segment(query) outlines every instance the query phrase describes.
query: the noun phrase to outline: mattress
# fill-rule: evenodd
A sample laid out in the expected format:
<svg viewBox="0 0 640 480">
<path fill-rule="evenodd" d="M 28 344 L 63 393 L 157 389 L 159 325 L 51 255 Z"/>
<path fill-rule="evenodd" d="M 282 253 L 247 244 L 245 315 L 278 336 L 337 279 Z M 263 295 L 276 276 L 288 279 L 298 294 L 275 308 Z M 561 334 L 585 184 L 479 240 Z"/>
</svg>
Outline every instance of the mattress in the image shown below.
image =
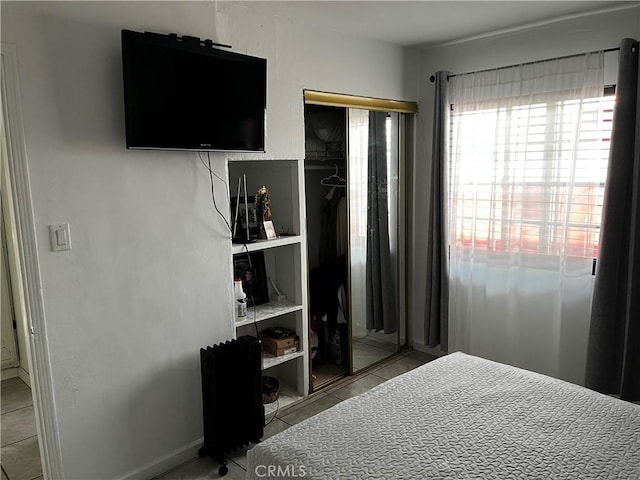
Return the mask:
<svg viewBox="0 0 640 480">
<path fill-rule="evenodd" d="M 308 479 L 566 479 L 640 479 L 640 406 L 618 400 L 563 381 L 461 353 L 453 353 L 386 382 L 359 396 L 349 399 L 266 440 L 247 452 L 247 479 L 303 478 Z"/>
</svg>

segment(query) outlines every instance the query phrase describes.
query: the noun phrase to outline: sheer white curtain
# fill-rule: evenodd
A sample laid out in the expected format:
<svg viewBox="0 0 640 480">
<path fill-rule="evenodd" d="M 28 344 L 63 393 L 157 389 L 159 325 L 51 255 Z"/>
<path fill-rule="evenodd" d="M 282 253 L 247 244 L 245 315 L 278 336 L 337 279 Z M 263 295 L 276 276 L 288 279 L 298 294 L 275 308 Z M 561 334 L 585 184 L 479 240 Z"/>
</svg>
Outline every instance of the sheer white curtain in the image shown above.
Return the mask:
<svg viewBox="0 0 640 480">
<path fill-rule="evenodd" d="M 369 110 L 348 108 L 348 130 L 349 134 L 348 153 L 349 210 L 350 214 L 349 251 L 351 293 L 350 297 L 352 317 L 352 335 L 357 338 L 366 336 L 366 265 L 367 243 L 367 208 L 368 196 L 367 191 L 368 173 L 368 160 Z"/>
<path fill-rule="evenodd" d="M 574 57 L 457 76 L 449 81 L 452 107 L 449 185 L 450 301 L 450 351 L 459 350 L 579 383 L 583 383 L 593 282 L 592 263 L 597 254 L 602 198 L 606 174 L 612 100 L 603 96 L 603 53 L 594 53 Z"/>
</svg>

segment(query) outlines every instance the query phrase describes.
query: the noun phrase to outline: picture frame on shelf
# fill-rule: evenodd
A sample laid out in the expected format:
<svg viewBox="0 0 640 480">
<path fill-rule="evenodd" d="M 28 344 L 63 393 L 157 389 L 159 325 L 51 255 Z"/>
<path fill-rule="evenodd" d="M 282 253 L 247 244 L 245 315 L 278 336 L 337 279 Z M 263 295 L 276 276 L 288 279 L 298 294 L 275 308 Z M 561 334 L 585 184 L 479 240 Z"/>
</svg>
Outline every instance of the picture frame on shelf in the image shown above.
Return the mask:
<svg viewBox="0 0 640 480">
<path fill-rule="evenodd" d="M 264 221 L 263 224 L 264 229 L 266 237 L 268 240 L 272 240 L 277 238 L 277 235 L 272 221 Z"/>
<path fill-rule="evenodd" d="M 260 251 L 235 254 L 233 257 L 234 269 L 234 278 L 240 278 L 242 281 L 242 286 L 243 290 L 247 296 L 247 306 L 254 306 L 269 302 L 269 296 L 264 256 L 264 253 Z"/>
</svg>

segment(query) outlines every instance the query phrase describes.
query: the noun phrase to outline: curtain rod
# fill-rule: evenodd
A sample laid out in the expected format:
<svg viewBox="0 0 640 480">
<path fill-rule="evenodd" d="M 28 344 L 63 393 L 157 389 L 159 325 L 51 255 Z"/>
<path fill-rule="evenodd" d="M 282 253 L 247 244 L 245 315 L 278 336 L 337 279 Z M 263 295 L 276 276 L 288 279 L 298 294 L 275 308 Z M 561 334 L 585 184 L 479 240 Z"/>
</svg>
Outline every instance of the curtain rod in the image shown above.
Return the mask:
<svg viewBox="0 0 640 480">
<path fill-rule="evenodd" d="M 447 79 L 455 77 L 459 75 L 465 75 L 478 73 L 515 67 L 518 66 L 535 64 L 549 61 L 558 60 L 576 57 L 592 53 L 600 52 L 600 49 L 595 51 L 587 52 L 578 54 L 574 54 L 556 57 L 548 59 L 526 62 L 512 65 L 481 70 L 459 74 L 453 74 L 447 75 Z M 618 47 L 601 50 L 605 53 L 619 50 L 619 47 Z M 430 75 L 430 82 L 434 83 L 435 79 L 435 75 Z"/>
</svg>

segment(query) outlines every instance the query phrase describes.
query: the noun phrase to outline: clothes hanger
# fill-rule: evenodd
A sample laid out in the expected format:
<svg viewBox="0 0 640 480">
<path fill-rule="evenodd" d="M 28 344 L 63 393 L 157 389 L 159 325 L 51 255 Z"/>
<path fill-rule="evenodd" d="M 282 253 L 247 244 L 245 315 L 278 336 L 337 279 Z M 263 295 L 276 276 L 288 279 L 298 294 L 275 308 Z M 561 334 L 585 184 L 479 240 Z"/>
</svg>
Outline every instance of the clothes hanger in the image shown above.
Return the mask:
<svg viewBox="0 0 640 480">
<path fill-rule="evenodd" d="M 338 187 L 345 187 L 345 179 L 338 175 L 338 165 L 334 164 L 335 169 L 335 173 L 329 176 L 324 178 L 320 181 L 321 185 L 327 186 Z"/>
</svg>

